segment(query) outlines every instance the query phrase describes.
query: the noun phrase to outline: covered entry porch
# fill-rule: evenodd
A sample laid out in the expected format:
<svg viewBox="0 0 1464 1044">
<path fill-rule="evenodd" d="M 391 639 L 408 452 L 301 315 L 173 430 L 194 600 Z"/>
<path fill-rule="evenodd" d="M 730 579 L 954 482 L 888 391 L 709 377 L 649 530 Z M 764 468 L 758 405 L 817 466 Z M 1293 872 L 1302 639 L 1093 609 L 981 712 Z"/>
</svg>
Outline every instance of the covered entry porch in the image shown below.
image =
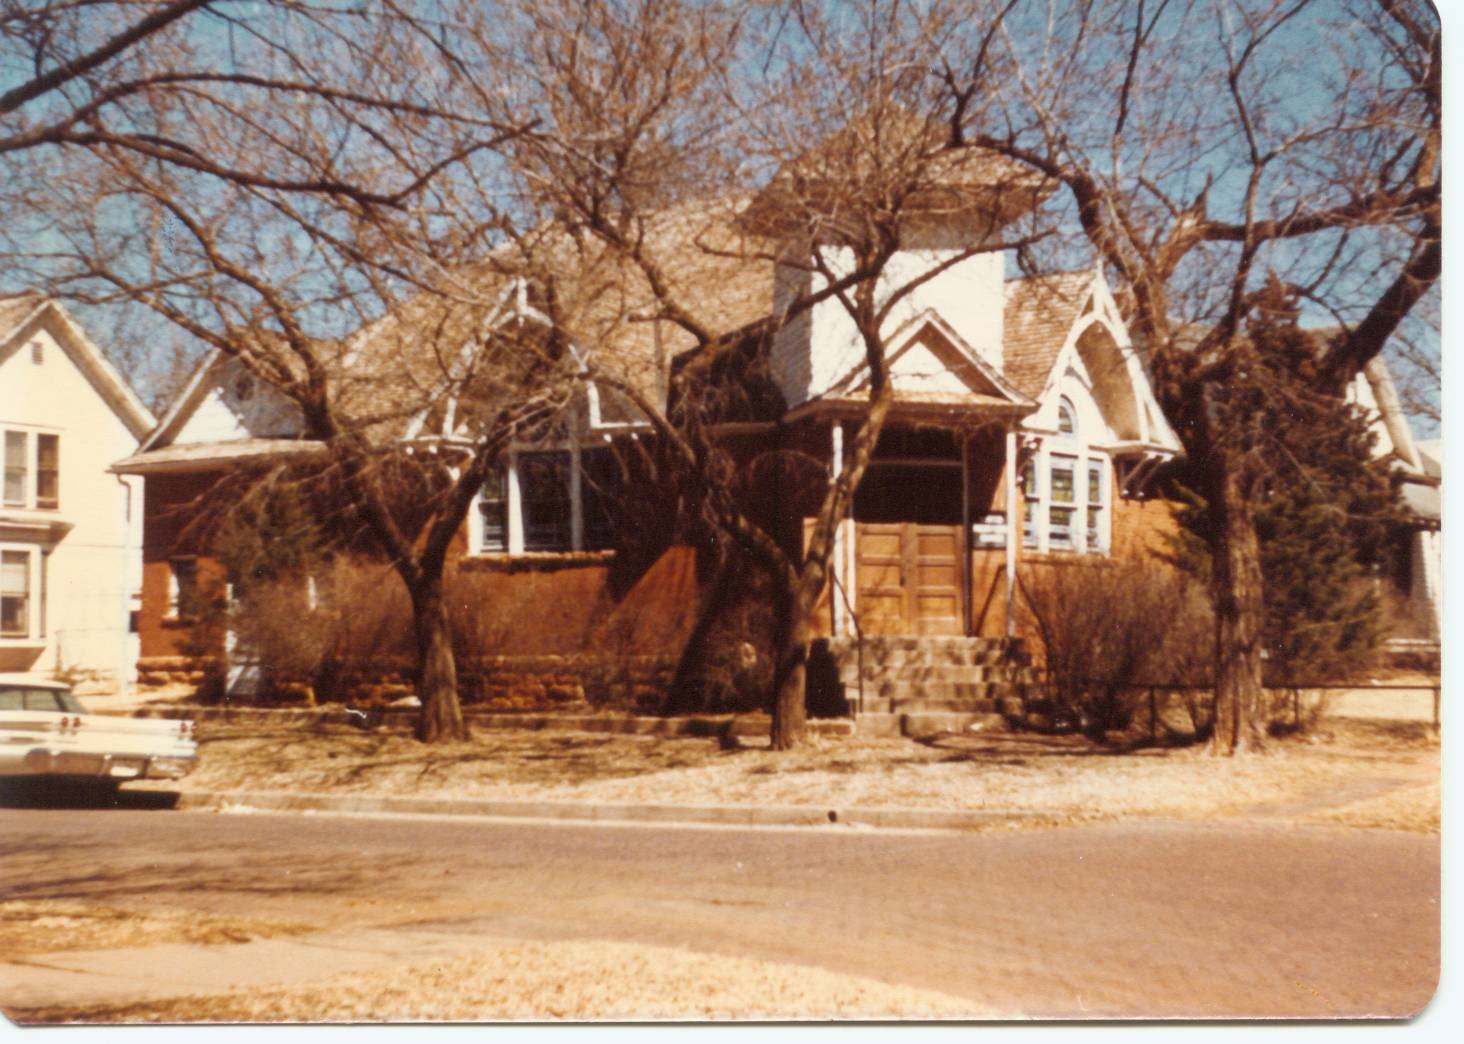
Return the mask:
<svg viewBox="0 0 1464 1044">
<path fill-rule="evenodd" d="M 840 523 L 836 536 L 826 625 L 831 636 L 973 636 L 1006 637 L 1013 635 L 1012 588 L 1022 536 L 1020 511 L 1008 512 L 1007 505 L 1022 503 L 1016 486 L 1018 442 L 1011 426 L 1016 418 L 979 416 L 959 417 L 960 423 L 901 418 L 886 425 L 856 494 L 850 515 Z M 830 421 L 834 468 L 841 468 L 845 421 Z"/>
</svg>

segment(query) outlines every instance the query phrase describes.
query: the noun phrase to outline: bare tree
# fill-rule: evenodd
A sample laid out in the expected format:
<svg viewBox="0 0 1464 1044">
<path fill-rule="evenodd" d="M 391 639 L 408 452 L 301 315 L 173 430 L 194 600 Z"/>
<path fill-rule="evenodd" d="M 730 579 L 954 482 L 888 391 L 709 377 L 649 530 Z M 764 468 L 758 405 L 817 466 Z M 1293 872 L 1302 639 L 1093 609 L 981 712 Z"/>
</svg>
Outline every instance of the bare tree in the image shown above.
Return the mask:
<svg viewBox="0 0 1464 1044">
<path fill-rule="evenodd" d="M 920 285 L 976 254 L 1023 246 L 1041 237 L 1036 229 L 1011 224 L 1040 198 L 1042 178 L 978 149 L 950 149 L 943 126 L 929 118 L 939 93 L 920 58 L 935 25 L 920 9 L 897 4 L 818 10 L 795 3 L 751 9 L 644 1 L 618 5 L 568 1 L 515 7 L 516 19 L 479 27 L 476 36 L 512 53 L 490 103 L 534 113 L 539 122 L 511 146 L 513 175 L 560 230 L 569 265 L 544 264 L 545 278 L 573 268 L 579 288 L 560 279 L 546 295 L 561 310 L 555 318 L 591 349 L 588 376 L 629 400 L 655 432 L 661 463 L 690 488 L 703 522 L 754 560 L 774 579 L 773 748 L 791 749 L 804 739 L 806 666 L 816 605 L 828 586 L 836 526 L 846 517 L 894 399 L 886 349 L 900 304 Z M 766 361 L 771 344 L 821 304 L 839 309 L 852 327 L 859 377 L 839 392 L 860 405 L 839 469 L 785 446 L 750 448 L 728 437 L 725 423 L 748 415 L 735 400 Z M 749 474 L 801 455 L 803 476 L 820 475 L 801 514 L 811 515 L 807 528 L 761 513 L 743 496 Z M 936 227 L 964 230 L 964 244 L 911 271 L 890 266 Z M 643 373 L 651 353 L 624 349 L 649 337 L 669 362 L 664 390 Z"/>
<path fill-rule="evenodd" d="M 335 481 L 379 551 L 390 561 L 411 595 L 419 661 L 420 739 L 464 737 L 442 585 L 445 560 L 478 488 L 517 426 L 539 423 L 564 405 L 577 371 L 564 363 L 562 343 L 518 323 L 512 294 L 472 292 L 447 275 L 488 255 L 494 213 L 455 214 L 452 182 L 479 179 L 479 164 L 519 130 L 463 114 L 464 73 L 435 62 L 433 4 L 414 14 L 399 4 L 340 9 L 283 2 L 263 6 L 205 5 L 53 5 L 31 20 L 8 11 L 6 40 L 34 48 L 35 79 L 9 93 L 6 138 L 18 174 L 4 189 L 7 208 L 22 218 L 4 231 L 11 273 L 83 302 L 137 301 L 256 378 L 296 416 L 302 445 L 315 448 L 312 471 Z M 215 20 L 204 30 L 187 22 L 195 10 Z"/>
<path fill-rule="evenodd" d="M 1245 328 L 1272 274 L 1284 279 L 1320 321 L 1332 320 L 1342 330 L 1323 346 L 1315 387 L 1336 394 L 1384 344 L 1438 278 L 1440 263 L 1441 50 L 1437 18 L 1427 4 L 1410 0 L 1272 2 L 1268 0 L 1091 0 L 1048 7 L 1011 2 L 994 21 L 973 20 L 970 33 L 943 43 L 937 72 L 949 87 L 951 140 L 993 148 L 1063 185 L 1058 201 L 1114 276 L 1132 333 L 1145 352 L 1162 404 L 1179 432 L 1218 520 L 1212 571 L 1217 627 L 1217 750 L 1260 747 L 1262 585 L 1253 519 L 1266 431 L 1216 409 L 1216 391 L 1253 370 Z M 991 96 L 1003 99 L 1000 120 L 972 112 L 972 106 Z"/>
</svg>

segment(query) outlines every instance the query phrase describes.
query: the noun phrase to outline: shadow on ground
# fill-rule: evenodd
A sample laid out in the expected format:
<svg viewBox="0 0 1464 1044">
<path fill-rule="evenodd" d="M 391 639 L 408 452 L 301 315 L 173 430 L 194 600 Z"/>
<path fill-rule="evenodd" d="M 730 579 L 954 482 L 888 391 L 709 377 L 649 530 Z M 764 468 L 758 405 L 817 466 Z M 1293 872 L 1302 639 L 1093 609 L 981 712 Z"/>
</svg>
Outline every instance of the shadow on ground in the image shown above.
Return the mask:
<svg viewBox="0 0 1464 1044">
<path fill-rule="evenodd" d="M 84 783 L 42 779 L 0 780 L 0 807 L 42 809 L 92 809 L 163 810 L 176 808 L 180 796 L 178 792 L 153 790 L 128 790 L 104 783 Z"/>
</svg>

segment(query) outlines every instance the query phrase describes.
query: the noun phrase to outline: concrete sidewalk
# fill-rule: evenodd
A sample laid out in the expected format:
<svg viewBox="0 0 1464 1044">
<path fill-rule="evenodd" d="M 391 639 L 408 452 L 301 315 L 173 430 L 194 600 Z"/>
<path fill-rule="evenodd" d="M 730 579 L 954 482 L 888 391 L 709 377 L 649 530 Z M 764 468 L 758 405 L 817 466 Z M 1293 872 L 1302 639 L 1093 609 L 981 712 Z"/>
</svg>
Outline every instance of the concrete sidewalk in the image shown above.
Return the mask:
<svg viewBox="0 0 1464 1044">
<path fill-rule="evenodd" d="M 223 792 L 184 792 L 180 794 L 176 807 L 183 810 L 320 812 L 333 813 L 465 816 L 585 822 L 683 824 L 755 827 L 828 827 L 954 830 L 977 830 L 1015 820 L 1034 821 L 1058 815 L 1044 810 L 949 810 L 851 806 L 831 808 L 797 806 L 633 804 L 547 801 L 520 801 L 245 791 Z"/>
</svg>

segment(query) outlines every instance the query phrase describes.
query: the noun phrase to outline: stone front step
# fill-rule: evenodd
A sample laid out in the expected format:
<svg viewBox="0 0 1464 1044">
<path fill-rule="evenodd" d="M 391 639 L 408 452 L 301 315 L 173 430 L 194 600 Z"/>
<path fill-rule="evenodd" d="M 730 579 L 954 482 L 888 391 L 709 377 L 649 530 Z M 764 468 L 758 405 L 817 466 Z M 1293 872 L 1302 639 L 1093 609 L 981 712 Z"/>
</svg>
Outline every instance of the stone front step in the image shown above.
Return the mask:
<svg viewBox="0 0 1464 1044">
<path fill-rule="evenodd" d="M 867 695 L 862 704 L 862 713 L 956 713 L 997 714 L 1020 718 L 1025 710 L 1025 701 L 1021 696 L 1007 695 L 984 699 L 926 699 L 894 700 Z M 858 693 L 849 693 L 850 710 L 858 711 Z"/>
<path fill-rule="evenodd" d="M 810 664 L 810 687 L 818 686 L 827 706 L 844 706 L 858 716 L 952 714 L 1022 717 L 1024 695 L 1038 680 L 1029 654 L 1020 640 L 956 637 L 877 636 L 860 641 L 847 637 L 823 640 L 816 644 Z M 887 723 L 878 727 L 887 730 L 894 727 Z"/>
<path fill-rule="evenodd" d="M 909 682 L 887 682 L 877 685 L 866 684 L 862 687 L 855 685 L 847 685 L 844 690 L 851 696 L 862 693 L 865 699 L 876 698 L 894 701 L 901 704 L 917 700 L 993 700 L 1022 694 L 1022 686 L 1013 684 L 989 682 L 972 683 L 950 682 L 931 683 Z"/>
<path fill-rule="evenodd" d="M 1004 639 L 949 637 L 902 637 L 880 636 L 865 638 L 862 643 L 853 638 L 843 637 L 826 640 L 828 652 L 839 662 L 863 663 L 866 668 L 872 665 L 908 667 L 1029 665 L 1032 657 L 1019 639 L 1009 643 Z"/>
<path fill-rule="evenodd" d="M 838 666 L 839 679 L 846 684 L 857 684 L 862 674 L 865 684 L 895 681 L 918 683 L 963 682 L 1035 682 L 1038 674 L 1034 668 L 1007 664 L 975 665 L 952 664 L 914 665 L 905 666 L 866 662 L 862 668 L 854 660 L 841 660 Z"/>
<path fill-rule="evenodd" d="M 920 737 L 946 733 L 959 733 L 977 731 L 1001 731 L 1007 727 L 1006 719 L 999 714 L 985 713 L 924 712 L 920 713 L 868 713 L 859 715 L 855 720 L 854 729 L 856 735 L 876 737 L 881 736 L 901 736 Z"/>
</svg>

